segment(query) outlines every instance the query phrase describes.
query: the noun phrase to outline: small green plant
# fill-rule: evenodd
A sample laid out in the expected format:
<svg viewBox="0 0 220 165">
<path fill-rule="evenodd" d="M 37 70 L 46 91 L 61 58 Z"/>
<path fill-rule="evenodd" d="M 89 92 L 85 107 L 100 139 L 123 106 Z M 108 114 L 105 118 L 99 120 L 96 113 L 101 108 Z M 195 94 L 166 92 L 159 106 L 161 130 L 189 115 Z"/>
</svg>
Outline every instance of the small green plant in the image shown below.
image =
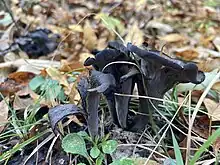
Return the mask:
<svg viewBox="0 0 220 165">
<path fill-rule="evenodd" d="M 112 154 L 116 149 L 118 145 L 117 141 L 113 140 L 108 140 L 109 136 L 107 134 L 104 138 L 100 139 L 96 138 L 94 141 L 85 131 L 81 131 L 77 133 L 72 133 L 65 136 L 62 141 L 62 147 L 67 153 L 76 154 L 84 157 L 85 158 L 86 158 L 90 165 L 94 165 L 93 164 L 97 165 L 101 165 L 105 158 L 105 155 L 108 154 Z M 85 140 L 91 143 L 92 145 L 89 150 L 91 151 L 88 153 Z M 77 165 L 81 165 L 84 163 L 80 163 Z"/>
<path fill-rule="evenodd" d="M 60 101 L 64 101 L 66 99 L 63 88 L 62 87 L 59 83 L 58 81 L 50 79 L 51 78 L 45 78 L 42 76 L 37 76 L 31 80 L 29 84 L 30 88 L 35 92 L 38 94 L 42 95 L 47 100 L 52 102 L 52 101 L 56 99 Z"/>
</svg>

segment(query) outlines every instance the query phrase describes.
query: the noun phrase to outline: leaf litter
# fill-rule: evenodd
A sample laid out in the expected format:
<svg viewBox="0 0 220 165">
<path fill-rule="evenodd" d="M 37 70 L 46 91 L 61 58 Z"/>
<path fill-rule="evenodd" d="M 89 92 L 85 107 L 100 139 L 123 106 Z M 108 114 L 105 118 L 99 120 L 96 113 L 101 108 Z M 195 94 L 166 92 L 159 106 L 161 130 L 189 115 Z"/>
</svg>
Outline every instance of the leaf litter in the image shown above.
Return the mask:
<svg viewBox="0 0 220 165">
<path fill-rule="evenodd" d="M 65 117 L 76 112 L 61 112 L 61 118 L 57 119 L 52 128 L 67 133 L 66 124 L 70 127 L 72 132 L 77 132 L 90 121 L 84 121 L 87 117 L 86 104 L 93 105 L 92 101 L 83 100 L 87 92 L 81 90 L 80 97 L 76 88 L 80 78 L 87 77 L 92 68 L 106 69 L 106 73 L 116 74 L 116 92 L 132 95 L 129 89 L 133 89 L 131 81 L 141 80 L 136 68 L 122 63 L 111 65 L 105 68 L 106 64 L 119 61 L 133 62 L 133 57 L 123 58 L 124 48 L 119 50 L 114 44 L 107 49 L 115 49 L 122 55 L 113 60 L 107 57 L 112 55 L 109 50 L 102 53 L 97 51 L 105 49 L 109 41 L 124 39 L 125 43 L 130 42 L 135 46 L 142 46 L 141 49 L 148 50 L 156 50 L 164 52 L 170 57 L 174 57 L 185 62 L 192 62 L 197 65 L 198 69 L 205 72 L 205 81 L 197 85 L 190 83 L 178 85 L 176 96 L 183 95 L 193 89 L 191 104 L 193 108 L 204 89 L 217 73 L 219 68 L 219 16 L 218 5 L 213 1 L 194 1 L 185 3 L 181 1 L 172 1 L 161 3 L 161 1 L 144 1 L 140 0 L 136 2 L 127 1 L 123 2 L 113 1 L 94 2 L 74 1 L 69 0 L 65 2 L 47 1 L 21 1 L 13 0 L 9 5 L 10 11 L 6 9 L 0 15 L 1 45 L 1 55 L 0 59 L 1 81 L 0 88 L 2 105 L 5 98 L 10 98 L 10 107 L 3 105 L 0 122 L 7 123 L 0 126 L 3 148 L 0 152 L 4 153 L 13 148 L 11 141 L 17 140 L 19 136 L 13 136 L 9 139 L 4 137 L 12 127 L 23 132 L 23 137 L 35 128 L 40 132 L 46 129 L 43 125 L 49 122 L 42 107 L 46 105 L 50 108 L 49 114 L 53 112 L 54 106 L 68 105 L 67 103 L 77 104 L 78 108 L 85 113 L 85 117 L 79 116 Z M 147 147 L 143 144 L 157 144 L 158 139 L 152 138 L 153 132 L 149 123 L 146 127 L 147 131 L 141 136 L 139 131 L 131 132 L 112 125 L 112 120 L 119 121 L 119 125 L 123 128 L 134 125 L 138 110 L 138 104 L 144 104 L 148 100 L 129 97 L 116 96 L 113 102 L 110 87 L 108 83 L 97 81 L 98 85 L 88 90 L 89 93 L 96 91 L 103 92 L 98 108 L 98 118 L 92 127 L 97 127 L 98 120 L 100 127 L 94 129 L 100 133 L 101 127 L 119 142 L 119 146 L 125 144 L 121 152 L 116 152 L 115 159 L 137 155 L 144 158 L 140 164 L 144 164 L 150 151 L 139 147 Z M 219 101 L 219 78 L 204 100 L 204 105 L 198 115 L 193 129 L 198 137 L 206 139 L 219 127 L 218 107 Z M 148 68 L 149 73 L 143 69 L 146 65 L 155 67 L 158 74 L 160 66 L 152 65 L 152 61 L 147 60 L 139 54 L 138 60 L 142 61 L 138 65 L 145 75 L 150 75 L 147 80 L 152 86 L 151 91 L 156 85 L 159 92 L 162 88 L 164 75 L 160 77 L 160 81 L 153 80 L 155 69 Z M 8 163 L 22 162 L 28 154 L 31 145 L 22 149 L 26 153 L 19 158 L 13 155 Z M 177 105 L 169 103 L 167 110 L 161 110 L 169 121 L 172 117 L 172 113 Z M 167 121 L 152 110 L 157 127 L 161 128 Z M 187 133 L 188 124 L 176 117 L 175 126 Z M 193 78 L 183 72 L 182 82 L 200 82 L 202 76 Z M 162 58 L 163 54 L 158 53 L 158 58 L 167 72 L 176 73 L 170 68 L 175 65 L 164 65 Z M 188 137 L 175 130 L 174 134 L 180 147 L 182 141 Z M 59 152 L 58 156 L 67 163 L 67 159 L 61 153 L 59 141 L 53 149 Z M 175 101 L 175 94 L 166 88 L 166 95 L 161 98 L 169 97 L 169 100 Z M 153 158 L 160 164 L 169 160 L 155 154 Z M 183 114 L 187 119 L 190 110 L 186 105 L 182 108 Z M 166 146 L 172 145 L 172 138 L 168 133 L 165 140 Z M 140 95 L 144 96 L 140 82 L 138 86 L 134 88 Z M 32 119 L 32 113 L 42 117 L 39 123 Z M 116 108 L 116 118 L 112 118 L 108 110 Z M 49 149 L 43 147 L 40 151 L 40 159 L 44 160 L 43 153 Z M 83 67 L 85 61 L 91 63 L 94 58 L 97 62 L 90 66 Z M 219 144 L 218 138 L 213 145 L 216 154 Z M 157 150 L 165 156 L 164 145 Z M 53 157 L 52 163 L 57 164 L 58 158 Z M 156 107 L 160 109 L 161 103 L 155 101 Z M 142 144 L 138 147 L 128 145 L 137 143 Z M 29 162 L 36 163 L 36 155 Z M 199 145 L 193 144 L 192 148 L 198 149 Z M 171 148 L 166 147 L 166 151 L 175 151 Z M 38 81 L 37 76 L 42 76 L 42 81 Z M 104 114 L 105 122 L 100 122 Z M 63 119 L 63 129 L 59 121 Z M 83 88 L 87 89 L 86 84 L 81 84 Z M 28 108 L 34 105 L 29 114 Z M 30 115 L 28 119 L 24 120 L 24 116 Z M 17 121 L 23 120 L 24 126 Z M 102 59 L 104 53 L 108 53 L 106 57 Z M 137 53 L 130 47 L 129 51 Z M 12 10 L 13 19 L 9 16 Z M 158 98 L 160 95 L 149 95 Z M 120 68 L 116 72 L 113 68 Z M 119 112 L 122 107 L 124 113 Z M 76 162 L 83 160 L 76 158 Z M 147 119 L 144 115 L 143 122 Z M 15 110 L 16 115 L 10 109 Z M 154 146 L 148 146 L 151 150 Z M 107 94 L 103 91 L 108 89 Z M 105 97 L 107 103 L 103 102 Z M 19 140 L 24 142 L 25 138 Z M 12 22 L 16 19 L 16 24 Z M 205 157 L 203 161 L 208 161 Z M 26 130 L 22 128 L 30 128 Z"/>
</svg>

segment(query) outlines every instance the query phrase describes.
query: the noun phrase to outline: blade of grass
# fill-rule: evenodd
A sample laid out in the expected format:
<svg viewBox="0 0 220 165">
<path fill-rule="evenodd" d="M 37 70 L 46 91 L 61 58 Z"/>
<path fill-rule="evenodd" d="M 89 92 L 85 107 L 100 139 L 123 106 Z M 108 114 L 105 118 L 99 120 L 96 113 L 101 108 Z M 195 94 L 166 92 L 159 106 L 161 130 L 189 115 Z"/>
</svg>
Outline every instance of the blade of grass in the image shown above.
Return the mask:
<svg viewBox="0 0 220 165">
<path fill-rule="evenodd" d="M 190 165 L 194 165 L 196 162 L 200 157 L 203 152 L 220 136 L 220 128 L 216 130 L 208 139 L 199 149 L 195 154 L 191 160 L 190 163 Z"/>
<path fill-rule="evenodd" d="M 0 156 L 0 160 L 2 161 L 9 158 L 10 156 L 19 150 L 23 148 L 27 145 L 36 140 L 45 134 L 49 132 L 53 132 L 52 131 L 51 129 L 49 129 L 45 130 L 45 131 L 38 134 L 37 135 L 32 137 L 20 144 L 15 145 L 12 149 L 4 153 Z"/>
<path fill-rule="evenodd" d="M 175 156 L 177 165 L 184 165 L 184 164 L 181 153 L 180 149 L 174 134 L 171 128 L 172 137 L 174 148 Z"/>
</svg>

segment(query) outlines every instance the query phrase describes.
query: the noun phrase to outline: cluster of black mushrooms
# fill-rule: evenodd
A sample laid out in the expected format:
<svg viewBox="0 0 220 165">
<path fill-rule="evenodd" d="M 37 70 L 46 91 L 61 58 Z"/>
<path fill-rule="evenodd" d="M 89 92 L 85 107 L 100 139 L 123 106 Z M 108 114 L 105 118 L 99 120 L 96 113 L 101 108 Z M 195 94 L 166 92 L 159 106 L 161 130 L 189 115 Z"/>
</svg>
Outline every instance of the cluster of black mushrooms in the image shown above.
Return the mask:
<svg viewBox="0 0 220 165">
<path fill-rule="evenodd" d="M 79 112 L 85 115 L 87 120 L 87 126 L 91 137 L 95 137 L 99 135 L 99 120 L 98 111 L 101 97 L 104 96 L 110 112 L 113 123 L 126 130 L 137 131 L 143 130 L 150 120 L 146 115 L 140 115 L 143 114 L 152 114 L 159 105 L 159 101 L 155 100 L 146 99 L 142 97 L 139 100 L 138 114 L 133 118 L 131 123 L 128 123 L 129 104 L 136 84 L 139 97 L 140 96 L 148 96 L 154 98 L 163 98 L 164 94 L 176 84 L 181 83 L 190 83 L 199 84 L 204 81 L 205 77 L 204 73 L 198 70 L 198 68 L 195 63 L 190 62 L 186 63 L 182 61 L 170 57 L 160 51 L 154 50 L 149 50 L 146 48 L 141 48 L 129 43 L 126 45 L 116 41 L 108 42 L 108 45 L 106 49 L 99 51 L 93 51 L 94 58 L 89 58 L 84 62 L 84 66 L 88 66 L 92 65 L 94 69 L 90 71 L 90 75 L 87 77 L 82 77 L 78 84 L 77 88 L 81 97 L 82 102 L 80 108 L 72 104 L 68 104 L 69 108 L 64 108 L 64 110 L 60 112 L 59 108 L 55 107 L 49 111 L 49 115 L 52 127 L 56 131 L 56 123 L 67 115 L 79 113 Z M 55 116 L 62 116 L 60 117 L 54 117 Z"/>
</svg>

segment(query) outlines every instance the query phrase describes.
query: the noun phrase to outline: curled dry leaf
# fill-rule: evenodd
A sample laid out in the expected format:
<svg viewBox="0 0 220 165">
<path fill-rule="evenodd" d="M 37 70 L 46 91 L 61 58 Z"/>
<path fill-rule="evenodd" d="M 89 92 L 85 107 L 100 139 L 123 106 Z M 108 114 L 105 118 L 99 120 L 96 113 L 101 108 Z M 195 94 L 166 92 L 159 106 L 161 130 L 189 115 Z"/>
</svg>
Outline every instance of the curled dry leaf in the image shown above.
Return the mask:
<svg viewBox="0 0 220 165">
<path fill-rule="evenodd" d="M 213 41 L 213 43 L 219 52 L 220 52 L 220 36 L 217 36 Z"/>
<path fill-rule="evenodd" d="M 24 98 L 20 97 L 16 94 L 14 99 L 13 106 L 14 110 L 19 110 L 24 109 L 33 104 L 34 102 L 34 100 L 30 97 L 25 98 L 24 96 Z"/>
<path fill-rule="evenodd" d="M 65 75 L 61 74 L 59 70 L 55 68 L 51 67 L 47 68 L 46 70 L 48 74 L 52 79 L 56 80 L 61 84 L 67 87 L 69 86 L 69 82 L 68 84 L 67 79 Z"/>
<path fill-rule="evenodd" d="M 9 99 L 5 99 L 7 98 L 3 99 L 0 103 L 0 133 L 3 131 L 5 124 L 8 120 L 7 121 L 8 117 L 8 112 L 9 110 L 8 105 L 9 104 L 5 103 L 9 101 Z"/>
<path fill-rule="evenodd" d="M 10 95 L 8 94 L 13 94 L 20 90 L 24 87 L 26 86 L 24 85 L 22 85 L 18 83 L 13 80 L 8 79 L 7 81 L 0 83 L 0 92 L 5 96 Z"/>
<path fill-rule="evenodd" d="M 173 32 L 174 29 L 170 26 L 171 25 L 166 24 L 153 20 L 151 22 L 150 20 L 147 24 L 147 28 L 150 29 L 158 29 L 159 33 L 164 33 L 162 34 L 166 33 L 170 33 Z"/>
<path fill-rule="evenodd" d="M 13 94 L 18 91 L 22 89 L 26 86 L 27 86 L 29 82 L 29 81 L 36 75 L 30 72 L 15 72 L 10 74 L 9 73 L 8 79 L 5 79 L 7 80 L 1 83 L 0 84 L 0 93 L 1 91 L 3 95 L 6 96 L 9 94 Z"/>
<path fill-rule="evenodd" d="M 194 122 L 193 128 L 192 128 L 194 132 L 195 132 L 200 136 L 207 139 L 209 136 L 210 118 L 209 120 L 209 117 L 207 115 L 204 115 L 197 117 Z"/>
<path fill-rule="evenodd" d="M 204 101 L 205 107 L 207 108 L 209 116 L 212 121 L 220 121 L 220 104 L 216 102 L 215 101 L 208 98 L 205 98 Z"/>
<path fill-rule="evenodd" d="M 215 154 L 219 154 L 218 153 L 220 149 L 220 137 L 218 137 L 213 144 L 213 147 Z"/>
<path fill-rule="evenodd" d="M 186 40 L 186 36 L 185 38 L 183 35 L 176 33 L 171 33 L 173 34 L 169 34 L 158 38 L 161 40 L 172 43 L 173 42 L 182 42 Z"/>
<path fill-rule="evenodd" d="M 219 81 L 215 83 L 212 87 L 213 90 L 220 92 L 220 81 Z"/>
<path fill-rule="evenodd" d="M 141 45 L 143 43 L 144 39 L 144 37 L 143 39 L 144 35 L 143 30 L 142 32 L 138 26 L 138 24 L 136 21 L 131 28 L 130 27 L 127 35 L 125 39 L 126 42 L 131 42 L 136 44 L 137 45 Z"/>
<path fill-rule="evenodd" d="M 193 49 L 188 49 L 190 50 L 185 50 L 181 52 L 177 52 L 176 55 L 178 57 L 179 57 L 184 60 L 189 61 L 190 61 L 198 57 L 199 53 L 195 50 Z"/>
<path fill-rule="evenodd" d="M 198 65 L 199 69 L 200 69 L 205 72 L 210 72 L 218 68 L 219 68 L 220 64 L 220 58 L 213 58 L 215 59 L 209 58 L 204 59 L 206 60 L 200 60 L 199 64 Z"/>
<path fill-rule="evenodd" d="M 31 79 L 35 77 L 35 74 L 31 72 L 15 72 L 8 75 L 9 80 L 10 79 L 13 80 L 18 83 L 21 84 L 27 85 Z"/>
<path fill-rule="evenodd" d="M 65 60 L 61 60 L 61 68 L 59 70 L 62 72 L 70 72 L 74 70 L 78 70 L 79 68 L 83 68 L 84 66 L 82 65 L 84 64 L 77 61 L 73 61 L 69 62 Z"/>
<path fill-rule="evenodd" d="M 214 38 L 216 36 L 212 35 L 209 35 L 211 36 L 201 36 L 200 38 L 200 42 L 204 47 L 208 47 Z"/>
<path fill-rule="evenodd" d="M 86 48 L 90 50 L 92 50 L 96 47 L 97 43 L 97 39 L 96 35 L 89 22 L 87 20 L 83 28 L 83 42 Z"/>
</svg>

